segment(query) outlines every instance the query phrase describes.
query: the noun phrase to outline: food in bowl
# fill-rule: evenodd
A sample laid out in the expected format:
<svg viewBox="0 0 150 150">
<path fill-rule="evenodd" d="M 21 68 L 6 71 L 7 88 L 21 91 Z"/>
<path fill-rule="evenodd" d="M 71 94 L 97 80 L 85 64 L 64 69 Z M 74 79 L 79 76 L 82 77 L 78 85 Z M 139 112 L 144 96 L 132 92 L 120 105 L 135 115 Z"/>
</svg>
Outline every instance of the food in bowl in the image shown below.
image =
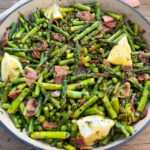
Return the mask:
<svg viewBox="0 0 150 150">
<path fill-rule="evenodd" d="M 145 43 L 141 36 L 142 34 L 137 24 L 134 24 L 130 21 L 125 21 L 125 15 L 102 11 L 99 2 L 90 4 L 82 4 L 76 3 L 72 6 L 67 7 L 54 4 L 45 10 L 43 8 L 27 17 L 20 13 L 19 22 L 13 22 L 11 26 L 6 31 L 1 44 L 1 74 L 2 82 L 0 82 L 1 92 L 1 108 L 6 109 L 16 128 L 21 130 L 25 129 L 30 137 L 34 139 L 44 140 L 52 146 L 59 148 L 72 149 L 90 149 L 96 146 L 102 146 L 114 141 L 122 136 L 128 137 L 134 133 L 133 124 L 146 117 L 147 113 L 146 105 L 149 98 L 150 83 L 149 60 L 150 52 L 149 54 Z"/>
</svg>

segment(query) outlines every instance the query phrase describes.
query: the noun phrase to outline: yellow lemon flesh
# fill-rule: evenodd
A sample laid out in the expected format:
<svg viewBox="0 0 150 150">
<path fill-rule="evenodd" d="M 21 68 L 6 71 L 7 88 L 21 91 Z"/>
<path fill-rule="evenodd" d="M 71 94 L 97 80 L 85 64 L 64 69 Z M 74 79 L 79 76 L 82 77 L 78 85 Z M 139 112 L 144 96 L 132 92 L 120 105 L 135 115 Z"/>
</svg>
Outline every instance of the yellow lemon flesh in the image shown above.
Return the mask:
<svg viewBox="0 0 150 150">
<path fill-rule="evenodd" d="M 126 34 L 118 43 L 116 46 L 114 46 L 109 55 L 107 60 L 111 63 L 115 65 L 119 65 L 132 66 L 131 52 L 131 48 L 128 42 Z"/>
<path fill-rule="evenodd" d="M 101 139 L 105 137 L 109 134 L 110 130 L 114 125 L 115 124 L 113 120 L 109 119 L 104 119 L 103 117 L 96 115 L 90 115 L 92 116 L 87 116 L 77 121 L 77 125 L 78 125 L 81 136 L 83 136 L 84 139 L 87 145 L 90 146 L 94 144 L 95 144 L 96 141 Z"/>
<path fill-rule="evenodd" d="M 46 18 L 51 19 L 62 19 L 63 18 L 61 12 L 60 13 L 60 8 L 57 4 L 53 4 L 53 5 L 46 9 L 45 13 L 44 14 Z"/>
<path fill-rule="evenodd" d="M 13 56 L 8 54 L 9 53 L 5 53 L 4 57 L 1 64 L 1 73 L 2 81 L 8 81 L 6 80 L 11 79 L 9 80 L 19 77 L 19 75 L 22 70 L 22 66 L 20 62 L 19 63 L 18 59 Z"/>
</svg>

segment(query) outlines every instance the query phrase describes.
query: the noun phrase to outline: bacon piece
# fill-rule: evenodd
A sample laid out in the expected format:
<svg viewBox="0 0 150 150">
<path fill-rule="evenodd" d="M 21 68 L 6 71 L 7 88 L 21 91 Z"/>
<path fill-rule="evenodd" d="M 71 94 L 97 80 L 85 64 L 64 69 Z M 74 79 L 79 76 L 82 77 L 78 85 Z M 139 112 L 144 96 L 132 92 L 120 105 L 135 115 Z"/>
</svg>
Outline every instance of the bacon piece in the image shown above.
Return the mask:
<svg viewBox="0 0 150 150">
<path fill-rule="evenodd" d="M 42 39 L 42 44 L 43 42 L 42 47 L 43 49 L 41 50 L 46 50 L 47 46 L 47 42 L 43 40 Z"/>
<path fill-rule="evenodd" d="M 58 21 L 54 19 L 52 22 L 54 24 L 58 27 L 59 27 L 59 25 Z"/>
<path fill-rule="evenodd" d="M 95 18 L 90 12 L 86 11 L 81 11 L 83 12 L 78 12 L 76 15 L 76 17 L 80 19 L 80 20 L 89 21 L 95 21 Z"/>
<path fill-rule="evenodd" d="M 46 61 L 45 63 L 41 68 L 41 70 L 43 70 L 47 67 L 49 63 Z"/>
<path fill-rule="evenodd" d="M 126 114 L 125 108 L 121 106 L 120 108 L 120 112 L 124 114 L 125 112 Z"/>
<path fill-rule="evenodd" d="M 141 73 L 137 75 L 138 80 L 141 81 L 145 81 L 150 80 L 150 78 L 149 74 L 145 73 Z"/>
<path fill-rule="evenodd" d="M 143 62 L 144 65 L 148 65 L 149 63 L 149 56 L 145 53 L 142 51 L 140 51 L 138 55 L 138 60 L 142 62 Z"/>
<path fill-rule="evenodd" d="M 47 121 L 44 121 L 42 124 L 43 128 L 46 129 L 50 129 L 57 128 L 57 126 L 52 124 Z"/>
<path fill-rule="evenodd" d="M 111 17 L 111 16 L 106 15 L 102 16 L 102 17 L 105 23 L 106 22 L 111 22 L 115 20 Z"/>
<path fill-rule="evenodd" d="M 79 104 L 79 106 L 81 106 L 88 100 L 84 99 L 80 99 L 82 100 L 78 100 Z"/>
<path fill-rule="evenodd" d="M 103 34 L 99 33 L 101 34 L 96 35 L 95 38 L 97 39 L 101 39 L 103 36 Z"/>
<path fill-rule="evenodd" d="M 9 93 L 8 96 L 9 97 L 13 99 L 16 99 L 19 94 L 20 94 L 22 90 L 16 90 L 16 91 Z"/>
<path fill-rule="evenodd" d="M 63 25 L 61 26 L 62 30 L 66 31 L 66 29 Z"/>
<path fill-rule="evenodd" d="M 135 116 L 135 114 L 134 101 L 136 96 L 136 92 L 135 94 L 134 92 L 129 102 L 129 103 L 133 105 L 132 106 L 131 110 Z"/>
<path fill-rule="evenodd" d="M 72 138 L 71 137 L 70 142 L 74 147 L 82 149 L 80 148 L 83 148 L 87 147 L 87 144 L 85 142 L 83 137 L 75 137 L 77 138 Z"/>
<path fill-rule="evenodd" d="M 4 34 L 3 40 L 2 38 L 1 49 L 5 46 L 7 45 L 8 41 L 8 33 L 6 31 Z"/>
<path fill-rule="evenodd" d="M 143 116 L 141 117 L 145 118 L 148 114 L 148 109 L 145 107 L 142 113 Z"/>
<path fill-rule="evenodd" d="M 96 64 L 99 63 L 99 60 L 91 60 L 91 64 L 92 63 Z"/>
<path fill-rule="evenodd" d="M 111 28 L 109 28 L 105 26 L 104 25 L 103 30 L 106 34 L 107 33 L 111 31 Z"/>
<path fill-rule="evenodd" d="M 53 38 L 54 39 L 60 42 L 65 41 L 65 39 L 66 39 L 64 35 L 58 33 L 52 32 L 51 33 L 51 34 Z"/>
<path fill-rule="evenodd" d="M 23 74 L 22 74 L 25 78 L 25 80 L 28 86 L 30 86 L 39 78 L 39 74 L 33 69 L 29 67 L 25 67 Z"/>
<path fill-rule="evenodd" d="M 114 20 L 115 21 L 104 22 L 104 25 L 109 28 L 111 29 L 116 27 L 117 22 Z"/>
<path fill-rule="evenodd" d="M 111 67 L 111 66 L 110 62 L 106 59 L 104 59 L 104 64 L 109 67 Z"/>
<path fill-rule="evenodd" d="M 73 47 L 73 43 L 74 44 L 72 41 L 68 41 L 67 45 L 71 47 Z"/>
<path fill-rule="evenodd" d="M 117 95 L 118 98 L 125 98 L 129 96 L 130 92 L 130 83 L 129 82 L 125 82 L 127 83 L 123 83 L 125 84 L 120 87 L 118 92 Z M 125 94 L 124 95 L 120 95 L 120 90 L 122 90 L 122 88 L 125 92 Z"/>
<path fill-rule="evenodd" d="M 123 66 L 123 71 L 126 72 L 131 72 L 132 68 L 132 66 Z"/>
<path fill-rule="evenodd" d="M 56 71 L 57 75 L 62 76 L 66 76 L 68 73 L 69 67 L 57 66 L 55 66 L 55 73 Z"/>
<path fill-rule="evenodd" d="M 40 53 L 37 51 L 33 51 L 32 54 L 32 58 L 39 59 L 40 59 Z"/>
<path fill-rule="evenodd" d="M 35 99 L 29 99 L 27 103 L 26 107 L 23 114 L 25 115 L 23 116 L 32 116 L 36 114 L 39 108 L 39 105 Z"/>
<path fill-rule="evenodd" d="M 65 76 L 66 77 L 68 73 L 69 67 L 57 66 L 55 66 L 55 71 L 57 74 L 55 78 L 55 83 L 58 84 L 62 84 L 62 77 Z"/>
<path fill-rule="evenodd" d="M 129 5 L 133 7 L 137 7 L 141 5 L 140 4 L 139 0 L 121 0 L 123 1 Z"/>
<path fill-rule="evenodd" d="M 42 42 L 36 43 L 35 42 L 36 48 L 37 51 L 41 51 L 46 50 L 47 46 L 47 42 L 43 40 L 40 41 Z"/>
<path fill-rule="evenodd" d="M 86 74 L 86 70 L 85 67 L 79 66 L 77 69 L 77 75 L 85 75 Z"/>
<path fill-rule="evenodd" d="M 55 83 L 58 84 L 62 84 L 62 76 L 60 76 L 56 75 L 55 78 Z"/>
</svg>

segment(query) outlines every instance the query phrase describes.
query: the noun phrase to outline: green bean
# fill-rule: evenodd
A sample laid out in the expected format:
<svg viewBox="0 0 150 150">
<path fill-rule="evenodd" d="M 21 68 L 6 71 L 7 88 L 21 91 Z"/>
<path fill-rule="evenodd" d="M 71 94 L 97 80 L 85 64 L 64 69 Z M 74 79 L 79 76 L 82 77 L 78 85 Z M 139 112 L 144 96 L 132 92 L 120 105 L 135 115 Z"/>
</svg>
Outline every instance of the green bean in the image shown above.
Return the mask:
<svg viewBox="0 0 150 150">
<path fill-rule="evenodd" d="M 89 34 L 89 35 L 84 37 L 81 41 L 82 45 L 88 44 L 88 41 L 93 37 L 99 33 L 101 29 L 97 29 L 95 30 Z"/>
<path fill-rule="evenodd" d="M 119 113 L 120 106 L 119 101 L 117 97 L 112 97 L 111 100 L 111 104 L 113 108 L 116 112 L 118 115 Z"/>
<path fill-rule="evenodd" d="M 18 119 L 16 115 L 12 114 L 10 116 L 16 128 L 20 128 L 21 127 L 18 121 Z"/>
<path fill-rule="evenodd" d="M 60 103 L 59 101 L 54 98 L 50 96 L 50 100 L 52 103 L 56 108 L 56 109 L 60 109 L 61 108 Z"/>
<path fill-rule="evenodd" d="M 73 113 L 72 118 L 77 118 L 88 108 L 95 103 L 98 99 L 98 97 L 96 96 L 91 97 L 87 102 L 86 102 L 78 109 Z"/>
<path fill-rule="evenodd" d="M 97 2 L 96 5 L 96 17 L 97 21 L 100 21 L 101 13 L 101 7 L 99 2 Z"/>
<path fill-rule="evenodd" d="M 67 91 L 66 93 L 67 89 L 67 83 L 66 79 L 63 79 L 63 84 L 61 96 L 61 107 L 64 108 L 66 104 L 66 99 Z"/>
<path fill-rule="evenodd" d="M 43 131 L 39 132 L 34 132 L 31 134 L 31 138 L 36 139 L 43 139 L 52 138 L 67 139 L 69 138 L 70 134 L 69 132 L 57 131 Z"/>
<path fill-rule="evenodd" d="M 70 31 L 73 32 L 77 31 L 78 30 L 84 26 L 82 25 L 77 25 L 79 26 L 74 26 L 70 27 Z"/>
<path fill-rule="evenodd" d="M 103 146 L 108 144 L 110 142 L 111 138 L 111 136 L 109 135 L 103 139 L 99 142 L 99 145 L 103 145 Z"/>
<path fill-rule="evenodd" d="M 30 135 L 33 131 L 34 133 L 34 117 L 31 117 L 30 119 L 28 132 Z"/>
<path fill-rule="evenodd" d="M 8 99 L 8 94 L 10 90 L 12 87 L 12 83 L 9 83 L 5 86 L 3 96 L 1 100 L 2 103 L 6 103 Z"/>
<path fill-rule="evenodd" d="M 11 25 L 11 27 L 9 35 L 12 36 L 16 29 L 17 23 L 15 22 L 14 21 Z"/>
<path fill-rule="evenodd" d="M 84 36 L 92 31 L 98 27 L 99 23 L 98 21 L 96 22 L 89 27 L 87 28 L 82 32 L 78 35 L 74 37 L 76 38 L 73 39 L 73 41 L 78 41 L 84 37 Z"/>
<path fill-rule="evenodd" d="M 77 121 L 76 120 L 72 120 L 71 135 L 71 138 L 75 138 L 77 134 L 78 127 L 77 126 Z"/>
<path fill-rule="evenodd" d="M 40 86 L 37 84 L 36 83 L 34 94 L 33 92 L 33 97 L 38 97 L 40 93 Z M 41 75 L 37 82 L 40 83 L 43 81 L 43 76 Z"/>
<path fill-rule="evenodd" d="M 142 95 L 142 97 L 141 98 L 138 106 L 137 109 L 138 112 L 143 112 L 144 109 L 146 104 L 147 104 L 148 98 L 150 87 L 150 81 L 146 81 Z"/>
<path fill-rule="evenodd" d="M 26 88 L 21 92 L 21 93 L 12 103 L 7 112 L 11 114 L 16 112 L 20 104 L 29 93 L 30 91 L 30 89 Z"/>
<path fill-rule="evenodd" d="M 90 78 L 85 80 L 84 80 L 78 83 L 75 83 L 67 85 L 67 89 L 70 90 L 74 90 L 79 89 L 90 86 L 90 85 L 94 85 L 95 83 L 95 82 L 94 78 Z"/>
<path fill-rule="evenodd" d="M 65 144 L 63 147 L 68 150 L 75 150 L 77 149 L 73 146 L 68 144 Z"/>
<path fill-rule="evenodd" d="M 47 42 L 50 42 L 51 36 L 50 38 L 50 34 L 52 26 L 52 22 L 50 20 L 48 24 L 47 39 Z"/>
<path fill-rule="evenodd" d="M 52 23 L 52 28 L 57 32 L 65 36 L 65 37 L 69 37 L 69 34 L 61 29 L 61 28 L 58 27 L 53 24 Z"/>
<path fill-rule="evenodd" d="M 92 92 L 90 95 L 92 97 L 94 94 L 95 96 L 95 92 L 99 89 L 98 88 L 101 83 L 103 79 L 103 77 L 100 77 L 96 83 Z"/>
<path fill-rule="evenodd" d="M 61 6 L 60 11 L 65 13 L 74 11 L 74 8 L 62 8 Z"/>
<path fill-rule="evenodd" d="M 76 8 L 80 9 L 81 10 L 90 11 L 92 9 L 90 7 L 83 5 L 79 3 L 75 3 L 74 6 Z"/>
<path fill-rule="evenodd" d="M 22 83 L 23 84 L 19 84 L 17 87 L 17 89 L 22 90 L 28 85 L 26 83 Z"/>
<path fill-rule="evenodd" d="M 126 127 L 118 122 L 116 120 L 115 122 L 115 126 L 122 131 L 125 136 L 128 137 L 130 136 L 128 135 L 130 135 L 126 129 Z"/>
<path fill-rule="evenodd" d="M 75 62 L 75 58 L 70 58 L 72 59 L 62 60 L 59 62 L 59 65 L 63 66 L 64 65 L 73 64 Z"/>
<path fill-rule="evenodd" d="M 74 52 L 75 54 L 75 66 L 74 75 L 78 74 L 77 73 L 77 71 L 79 63 L 79 55 L 80 47 L 78 41 L 75 42 L 76 47 Z"/>
<path fill-rule="evenodd" d="M 138 35 L 138 34 L 139 30 L 138 32 L 139 28 L 138 24 L 134 24 L 133 29 L 135 34 Z"/>
<path fill-rule="evenodd" d="M 76 26 L 84 25 L 88 22 L 84 21 L 72 20 L 72 24 L 75 26 Z"/>
<path fill-rule="evenodd" d="M 41 94 L 38 98 L 39 109 L 38 110 L 35 116 L 38 117 L 41 115 L 42 108 L 42 104 L 43 98 Z"/>
<path fill-rule="evenodd" d="M 120 20 L 122 16 L 122 15 L 117 14 L 110 12 L 106 12 L 104 13 L 112 17 L 117 20 Z"/>
<path fill-rule="evenodd" d="M 44 115 L 47 120 L 49 117 L 49 108 L 47 107 L 42 108 L 44 109 Z"/>
<path fill-rule="evenodd" d="M 38 31 L 38 28 L 34 27 L 31 31 L 26 34 L 22 40 L 22 43 L 25 43 L 27 39 Z"/>
<path fill-rule="evenodd" d="M 114 109 L 113 109 L 111 104 L 106 94 L 103 99 L 102 98 L 103 103 L 107 110 L 112 119 L 116 118 L 117 116 L 117 114 Z"/>
<path fill-rule="evenodd" d="M 135 79 L 133 78 L 129 78 L 128 81 L 136 88 L 141 91 L 143 90 L 143 88 L 141 84 L 137 83 Z"/>
<path fill-rule="evenodd" d="M 13 84 L 18 84 L 26 81 L 24 79 L 23 77 L 21 78 L 12 79 L 11 82 Z"/>
<path fill-rule="evenodd" d="M 120 30 L 118 30 L 118 31 L 106 40 L 111 41 L 113 41 L 118 37 L 121 35 L 122 31 Z"/>
<path fill-rule="evenodd" d="M 67 90 L 67 96 L 71 98 L 78 99 L 84 99 L 82 98 L 88 99 L 89 97 L 89 92 L 81 92 L 69 90 Z"/>
<path fill-rule="evenodd" d="M 104 112 L 103 112 L 99 109 L 97 105 L 92 106 L 94 107 L 89 108 L 83 112 L 84 117 L 85 116 L 97 114 L 97 115 L 104 116 Z"/>
</svg>

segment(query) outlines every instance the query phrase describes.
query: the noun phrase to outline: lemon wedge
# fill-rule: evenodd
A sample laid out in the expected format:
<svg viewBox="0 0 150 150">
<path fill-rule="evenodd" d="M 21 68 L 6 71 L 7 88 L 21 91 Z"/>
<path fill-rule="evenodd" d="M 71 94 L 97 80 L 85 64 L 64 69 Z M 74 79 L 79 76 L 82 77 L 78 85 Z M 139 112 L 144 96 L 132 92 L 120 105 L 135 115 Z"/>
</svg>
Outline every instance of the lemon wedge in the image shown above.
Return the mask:
<svg viewBox="0 0 150 150">
<path fill-rule="evenodd" d="M 46 18 L 51 19 L 62 19 L 63 18 L 61 12 L 60 13 L 60 8 L 57 4 L 53 4 L 53 5 L 46 9 L 45 13 L 44 14 Z"/>
<path fill-rule="evenodd" d="M 111 63 L 115 65 L 121 65 L 132 66 L 131 52 L 131 48 L 128 42 L 127 36 L 125 36 L 127 35 L 123 36 L 121 40 L 120 40 L 116 46 L 114 46 L 109 55 L 107 60 Z"/>
<path fill-rule="evenodd" d="M 105 137 L 109 134 L 110 130 L 114 125 L 115 124 L 113 120 L 109 119 L 104 119 L 103 117 L 96 115 L 90 115 L 92 116 L 87 116 L 77 121 L 77 125 L 78 125 L 81 136 L 83 136 L 85 141 L 88 146 L 90 146 L 94 144 L 95 142 L 96 141 L 101 139 Z"/>
<path fill-rule="evenodd" d="M 4 57 L 1 64 L 1 73 L 2 81 L 8 81 L 6 80 L 11 79 L 9 80 L 19 77 L 20 72 L 22 72 L 23 68 L 22 70 L 22 66 L 21 64 L 17 58 L 13 56 L 8 54 L 9 53 L 5 53 Z"/>
</svg>

